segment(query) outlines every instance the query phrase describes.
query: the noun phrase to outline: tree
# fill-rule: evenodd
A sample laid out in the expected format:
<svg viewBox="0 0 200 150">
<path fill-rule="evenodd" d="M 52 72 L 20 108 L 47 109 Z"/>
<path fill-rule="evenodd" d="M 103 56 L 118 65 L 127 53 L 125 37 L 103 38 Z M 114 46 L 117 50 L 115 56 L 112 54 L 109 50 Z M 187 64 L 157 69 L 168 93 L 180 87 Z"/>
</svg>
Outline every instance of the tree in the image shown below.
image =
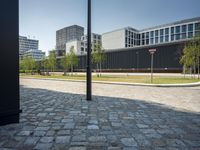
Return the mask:
<svg viewBox="0 0 200 150">
<path fill-rule="evenodd" d="M 54 52 L 53 51 L 49 53 L 47 64 L 47 68 L 48 68 L 52 71 L 50 72 L 54 72 L 56 64 L 56 56 Z"/>
<path fill-rule="evenodd" d="M 36 63 L 34 59 L 33 58 L 29 56 L 25 56 L 20 62 L 20 66 L 21 64 L 20 68 L 23 68 L 25 70 L 25 74 L 26 73 L 30 72 L 33 73 L 33 69 L 36 67 Z"/>
<path fill-rule="evenodd" d="M 98 44 L 97 45 L 96 44 L 92 54 L 92 62 L 96 64 L 97 65 L 97 69 L 99 73 L 100 74 L 96 76 L 101 76 L 101 70 L 102 66 L 101 68 L 102 64 L 102 61 L 103 63 L 106 59 L 106 56 L 103 48 Z"/>
<path fill-rule="evenodd" d="M 67 69 L 68 69 L 72 66 L 69 65 L 71 65 L 69 60 L 68 57 L 69 59 L 69 54 L 64 54 L 64 56 L 61 61 L 61 66 L 62 66 L 64 70 L 64 74 L 66 77 L 66 73 Z"/>
<path fill-rule="evenodd" d="M 193 39 L 186 44 L 183 50 L 183 55 L 181 56 L 180 63 L 183 64 L 184 68 L 185 71 L 186 68 L 190 68 L 192 71 L 192 66 L 193 68 L 194 75 L 196 72 L 196 66 L 198 70 L 198 79 L 199 77 L 199 71 L 200 63 L 199 59 L 200 55 L 200 35 L 196 35 Z"/>
<path fill-rule="evenodd" d="M 75 53 L 74 50 L 74 46 L 73 46 L 70 48 L 70 52 L 67 54 L 66 59 L 68 59 L 68 64 L 71 68 L 71 72 L 73 76 L 73 67 L 77 66 L 78 64 L 78 58 Z"/>
</svg>

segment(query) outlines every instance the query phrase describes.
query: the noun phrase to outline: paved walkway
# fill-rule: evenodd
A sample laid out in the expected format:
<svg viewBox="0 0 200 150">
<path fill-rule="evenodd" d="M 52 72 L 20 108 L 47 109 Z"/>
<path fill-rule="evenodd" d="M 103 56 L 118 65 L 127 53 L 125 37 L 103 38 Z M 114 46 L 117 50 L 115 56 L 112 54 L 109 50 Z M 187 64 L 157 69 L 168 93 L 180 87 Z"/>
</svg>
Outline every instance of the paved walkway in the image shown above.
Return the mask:
<svg viewBox="0 0 200 150">
<path fill-rule="evenodd" d="M 118 85 L 94 84 L 93 89 L 94 96 L 93 101 L 89 102 L 85 100 L 85 84 L 78 82 L 57 81 L 26 79 L 21 79 L 20 93 L 21 95 L 21 107 L 23 111 L 21 115 L 20 124 L 13 124 L 0 127 L 0 149 L 22 149 L 26 150 L 31 149 L 49 149 L 92 150 L 100 150 L 105 149 L 114 150 L 155 149 L 200 149 L 200 87 L 188 88 L 170 88 L 148 87 L 138 87 Z"/>
</svg>

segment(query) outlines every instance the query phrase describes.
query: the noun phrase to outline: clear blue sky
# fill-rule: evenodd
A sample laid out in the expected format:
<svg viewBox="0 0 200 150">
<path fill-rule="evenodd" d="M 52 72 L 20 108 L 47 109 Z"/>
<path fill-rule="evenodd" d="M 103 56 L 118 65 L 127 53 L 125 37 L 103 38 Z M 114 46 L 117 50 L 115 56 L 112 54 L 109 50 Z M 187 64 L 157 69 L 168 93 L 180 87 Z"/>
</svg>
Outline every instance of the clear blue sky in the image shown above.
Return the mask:
<svg viewBox="0 0 200 150">
<path fill-rule="evenodd" d="M 92 0 L 92 32 L 101 34 L 109 31 L 124 27 L 131 26 L 137 29 L 141 29 L 172 22 L 184 19 L 195 17 L 200 17 L 200 0 Z M 19 0 L 19 29 L 20 35 L 30 36 L 32 39 L 34 35 L 39 41 L 39 49 L 47 52 L 47 51 L 55 48 L 56 42 L 56 30 L 75 24 L 85 27 L 85 32 L 86 34 L 87 16 L 87 0 Z"/>
</svg>

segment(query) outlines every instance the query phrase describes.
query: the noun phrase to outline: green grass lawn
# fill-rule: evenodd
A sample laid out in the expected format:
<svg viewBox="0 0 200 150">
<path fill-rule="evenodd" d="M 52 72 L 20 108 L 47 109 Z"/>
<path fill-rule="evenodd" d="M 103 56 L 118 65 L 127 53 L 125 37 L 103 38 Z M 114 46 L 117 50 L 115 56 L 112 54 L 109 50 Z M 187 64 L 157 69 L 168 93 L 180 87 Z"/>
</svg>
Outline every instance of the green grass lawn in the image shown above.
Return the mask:
<svg viewBox="0 0 200 150">
<path fill-rule="evenodd" d="M 92 81 L 103 81 L 116 82 L 120 82 L 137 83 L 150 83 L 150 76 L 119 76 L 103 75 L 100 77 L 95 76 L 97 75 L 93 75 L 92 79 L 94 80 Z M 199 79 L 190 78 L 190 77 L 185 78 L 181 77 L 166 77 L 154 76 L 153 81 L 154 84 L 169 84 L 186 83 L 191 83 L 200 81 Z M 86 76 L 84 75 L 77 75 L 77 74 L 65 76 L 62 75 L 52 74 L 50 76 L 32 75 L 20 74 L 21 77 L 25 77 L 42 78 L 53 78 L 58 79 L 75 80 L 86 80 Z"/>
</svg>

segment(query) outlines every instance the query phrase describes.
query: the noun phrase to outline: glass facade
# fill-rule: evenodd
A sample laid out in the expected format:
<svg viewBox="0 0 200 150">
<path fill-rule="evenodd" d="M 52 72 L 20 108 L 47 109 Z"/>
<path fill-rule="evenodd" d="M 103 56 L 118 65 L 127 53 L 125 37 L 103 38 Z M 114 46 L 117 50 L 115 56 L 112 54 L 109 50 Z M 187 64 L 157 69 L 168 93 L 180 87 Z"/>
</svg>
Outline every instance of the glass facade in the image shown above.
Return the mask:
<svg viewBox="0 0 200 150">
<path fill-rule="evenodd" d="M 186 40 L 191 38 L 195 35 L 200 34 L 200 21 L 198 22 L 188 22 L 176 24 L 171 24 L 161 27 L 163 26 L 159 26 L 156 28 L 151 28 L 147 30 L 138 31 L 129 29 L 128 28 L 125 32 L 125 46 L 128 47 L 140 46 L 147 45 L 152 45 L 162 43 L 166 43 L 178 41 L 182 40 Z"/>
</svg>

